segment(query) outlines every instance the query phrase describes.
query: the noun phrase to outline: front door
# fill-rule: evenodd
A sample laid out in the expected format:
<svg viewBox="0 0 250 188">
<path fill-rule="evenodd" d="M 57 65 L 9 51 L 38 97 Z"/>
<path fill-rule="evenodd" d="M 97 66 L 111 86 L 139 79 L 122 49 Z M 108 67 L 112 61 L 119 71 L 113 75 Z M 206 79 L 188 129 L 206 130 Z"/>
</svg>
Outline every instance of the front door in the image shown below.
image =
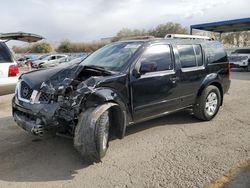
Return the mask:
<svg viewBox="0 0 250 188">
<path fill-rule="evenodd" d="M 157 45 L 150 46 L 146 49 L 136 64 L 139 73 L 138 76 L 132 75 L 131 78 L 131 95 L 133 115 L 134 121 L 139 121 L 145 119 L 149 119 L 156 116 L 161 115 L 170 111 L 177 108 L 179 105 L 178 83 L 179 78 L 177 76 L 175 70 L 175 66 L 174 59 L 170 45 L 164 44 L 155 44 Z"/>
</svg>

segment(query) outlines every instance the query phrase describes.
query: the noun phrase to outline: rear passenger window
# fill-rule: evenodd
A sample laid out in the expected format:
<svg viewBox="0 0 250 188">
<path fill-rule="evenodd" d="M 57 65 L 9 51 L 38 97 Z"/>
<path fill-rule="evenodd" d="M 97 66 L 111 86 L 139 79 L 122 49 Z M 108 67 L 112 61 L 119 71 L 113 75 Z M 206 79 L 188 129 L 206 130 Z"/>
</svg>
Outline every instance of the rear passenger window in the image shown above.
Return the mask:
<svg viewBox="0 0 250 188">
<path fill-rule="evenodd" d="M 157 70 L 154 71 L 159 71 L 172 70 L 173 68 L 173 62 L 172 60 L 170 46 L 168 45 L 155 45 L 150 47 L 149 47 L 142 56 L 140 60 L 141 63 L 155 63 L 157 66 Z"/>
<path fill-rule="evenodd" d="M 203 65 L 203 61 L 202 50 L 200 45 L 177 45 L 177 48 L 179 52 L 180 60 L 182 68 L 190 68 L 194 67 L 201 66 Z"/>
<path fill-rule="evenodd" d="M 8 48 L 5 43 L 1 43 L 0 41 L 0 63 L 12 62 L 12 59 L 10 50 Z"/>
</svg>

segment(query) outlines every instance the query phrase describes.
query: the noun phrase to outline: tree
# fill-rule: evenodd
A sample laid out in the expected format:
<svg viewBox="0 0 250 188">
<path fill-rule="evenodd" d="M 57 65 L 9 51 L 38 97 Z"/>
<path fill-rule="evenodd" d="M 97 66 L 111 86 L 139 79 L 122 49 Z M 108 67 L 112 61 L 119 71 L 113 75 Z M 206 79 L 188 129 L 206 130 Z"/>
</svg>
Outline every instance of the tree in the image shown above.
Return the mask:
<svg viewBox="0 0 250 188">
<path fill-rule="evenodd" d="M 107 44 L 106 42 L 98 41 L 99 42 L 85 43 L 80 43 L 70 42 L 69 40 L 65 40 L 60 43 L 61 44 L 57 47 L 56 51 L 62 53 L 73 53 L 86 52 L 90 52 L 94 51 L 103 46 Z"/>
<path fill-rule="evenodd" d="M 138 36 L 146 36 L 148 35 L 156 37 L 165 37 L 166 34 L 187 34 L 188 32 L 186 28 L 177 23 L 168 22 L 168 23 L 159 25 L 155 28 L 150 30 L 141 29 L 143 30 L 135 29 L 133 30 L 125 28 L 121 30 L 117 33 L 115 37 L 113 37 L 112 41 L 117 41 L 123 38 L 126 38 Z"/>
<path fill-rule="evenodd" d="M 169 22 L 165 24 L 161 24 L 159 25 L 155 28 L 149 31 L 149 34 L 156 37 L 165 37 L 166 34 L 188 34 L 188 33 L 187 29 L 182 26 L 178 23 Z"/>
<path fill-rule="evenodd" d="M 237 47 L 245 47 L 249 46 L 250 42 L 250 32 L 246 31 L 244 32 L 238 32 L 230 33 L 226 33 L 222 35 L 222 42 L 227 45 Z"/>
<path fill-rule="evenodd" d="M 113 42 L 116 41 L 121 40 L 119 39 L 125 38 L 139 36 L 145 36 L 149 34 L 148 31 L 144 30 L 145 29 L 141 30 L 136 29 L 132 30 L 127 28 L 123 28 L 125 29 L 120 30 L 112 40 Z"/>
<path fill-rule="evenodd" d="M 38 43 L 34 44 L 31 48 L 31 51 L 29 52 L 34 53 L 49 53 L 53 50 L 52 49 L 51 45 L 47 42 L 40 42 L 42 43 Z"/>
<path fill-rule="evenodd" d="M 65 40 L 63 41 L 62 41 L 56 50 L 58 52 L 63 53 L 67 53 L 71 51 L 71 44 L 69 40 Z"/>
<path fill-rule="evenodd" d="M 22 47 L 13 46 L 12 50 L 16 53 L 49 53 L 53 50 L 51 46 L 48 42 L 39 42 L 41 43 L 36 43 L 30 46 L 26 46 Z"/>
</svg>

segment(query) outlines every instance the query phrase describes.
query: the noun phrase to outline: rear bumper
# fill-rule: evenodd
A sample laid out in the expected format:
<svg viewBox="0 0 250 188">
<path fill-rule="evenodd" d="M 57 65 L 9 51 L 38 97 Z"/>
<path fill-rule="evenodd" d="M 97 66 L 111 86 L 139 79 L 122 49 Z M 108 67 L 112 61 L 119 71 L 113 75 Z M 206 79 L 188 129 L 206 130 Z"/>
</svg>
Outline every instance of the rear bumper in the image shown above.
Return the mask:
<svg viewBox="0 0 250 188">
<path fill-rule="evenodd" d="M 0 96 L 3 95 L 5 95 L 10 94 L 15 92 L 15 88 L 18 81 L 18 77 L 9 77 L 5 78 L 0 78 Z"/>
<path fill-rule="evenodd" d="M 228 92 L 231 84 L 231 80 L 226 80 L 223 84 L 223 86 L 224 94 Z"/>
<path fill-rule="evenodd" d="M 247 65 L 247 62 L 230 62 L 230 67 L 233 68 L 242 68 L 247 67 L 248 63 Z"/>
</svg>

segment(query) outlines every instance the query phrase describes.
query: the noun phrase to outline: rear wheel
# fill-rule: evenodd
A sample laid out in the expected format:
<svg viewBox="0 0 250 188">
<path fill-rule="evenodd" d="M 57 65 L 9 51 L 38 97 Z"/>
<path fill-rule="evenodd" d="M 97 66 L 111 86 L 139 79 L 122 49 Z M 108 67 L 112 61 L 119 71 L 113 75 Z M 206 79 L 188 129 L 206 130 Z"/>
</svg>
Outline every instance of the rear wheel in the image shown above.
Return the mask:
<svg viewBox="0 0 250 188">
<path fill-rule="evenodd" d="M 247 68 L 246 66 L 246 71 L 249 72 L 250 72 L 250 63 L 249 61 Z"/>
<path fill-rule="evenodd" d="M 215 117 L 220 107 L 221 101 L 221 95 L 219 89 L 215 86 L 211 85 L 206 88 L 203 91 L 200 97 L 198 98 L 196 103 L 193 109 L 195 117 L 202 120 L 208 121 Z"/>
</svg>

